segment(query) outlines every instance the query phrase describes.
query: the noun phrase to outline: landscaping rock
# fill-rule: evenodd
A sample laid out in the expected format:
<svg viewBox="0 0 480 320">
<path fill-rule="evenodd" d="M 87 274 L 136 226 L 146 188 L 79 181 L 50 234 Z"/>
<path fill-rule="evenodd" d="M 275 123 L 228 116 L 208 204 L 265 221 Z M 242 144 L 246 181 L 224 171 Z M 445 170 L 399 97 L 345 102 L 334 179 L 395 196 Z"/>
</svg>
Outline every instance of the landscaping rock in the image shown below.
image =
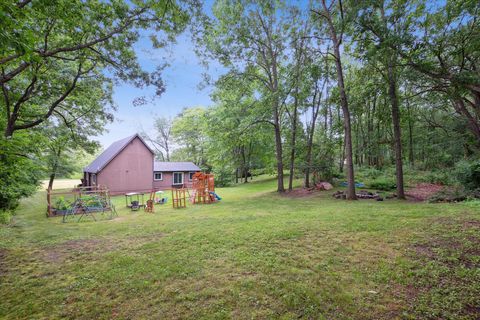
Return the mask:
<svg viewBox="0 0 480 320">
<path fill-rule="evenodd" d="M 333 189 L 333 186 L 328 182 L 318 182 L 320 183 L 316 184 L 316 188 L 319 190 L 329 190 Z"/>
<path fill-rule="evenodd" d="M 384 199 L 377 193 L 373 193 L 365 190 L 361 190 L 356 194 L 358 199 L 374 199 L 377 201 L 383 201 Z M 335 198 L 338 199 L 346 199 L 346 192 L 344 191 L 338 191 L 331 195 Z"/>
</svg>

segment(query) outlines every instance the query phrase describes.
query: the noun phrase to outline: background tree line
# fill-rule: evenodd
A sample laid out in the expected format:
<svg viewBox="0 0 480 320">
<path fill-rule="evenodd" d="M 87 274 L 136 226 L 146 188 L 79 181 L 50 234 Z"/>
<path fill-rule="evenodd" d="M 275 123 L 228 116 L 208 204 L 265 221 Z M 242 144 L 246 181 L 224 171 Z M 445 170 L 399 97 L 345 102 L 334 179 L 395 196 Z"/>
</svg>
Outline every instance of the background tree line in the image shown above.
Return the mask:
<svg viewBox="0 0 480 320">
<path fill-rule="evenodd" d="M 149 139 L 163 160 L 192 160 L 207 170 L 215 172 L 222 182 L 246 180 L 254 170 L 276 174 L 278 192 L 293 188 L 293 177 L 302 176 L 306 187 L 311 186 L 312 180 L 344 175 L 348 183 L 348 199 L 355 199 L 355 173 L 360 168 L 371 168 L 392 174 L 399 198 L 404 196 L 404 169 L 435 170 L 455 167 L 462 168 L 472 180 L 478 179 L 480 139 L 480 53 L 479 2 L 466 0 L 428 3 L 420 0 L 362 1 L 319 0 L 308 4 L 293 5 L 287 1 L 214 1 L 211 15 L 202 13 L 200 4 L 193 0 L 171 1 L 103 1 L 1 1 L 0 65 L 0 208 L 2 214 L 14 210 L 20 198 L 32 194 L 37 188 L 41 177 L 72 171 L 69 162 L 78 162 L 79 152 L 92 152 L 96 145 L 91 139 L 102 132 L 105 124 L 113 119 L 115 111 L 112 95 L 113 86 L 119 81 L 127 81 L 139 87 L 154 86 L 158 96 L 166 89 L 161 76 L 162 65 L 152 72 L 142 70 L 132 45 L 139 39 L 140 30 L 150 33 L 153 45 L 160 49 L 188 27 L 192 28 L 198 55 L 207 61 L 218 60 L 228 71 L 214 82 L 213 107 L 186 109 L 172 121 L 159 119 L 156 123 L 158 135 Z M 284 185 L 284 172 L 289 172 L 288 186 Z M 141 105 L 144 100 L 140 97 L 134 104 Z"/>
<path fill-rule="evenodd" d="M 430 4 L 422 1 L 321 1 L 305 6 L 294 5 L 280 1 L 215 1 L 212 17 L 205 17 L 197 32 L 198 54 L 206 58 L 219 60 L 229 71 L 214 83 L 214 107 L 186 109 L 172 121 L 172 139 L 178 147 L 172 154 L 172 159 L 192 160 L 205 169 L 212 170 L 227 181 L 236 181 L 253 170 L 276 173 L 279 193 L 292 188 L 292 178 L 302 176 L 306 187 L 311 186 L 313 173 L 323 179 L 345 175 L 348 182 L 348 199 L 355 199 L 355 168 L 392 169 L 390 182 L 400 199 L 405 197 L 404 169 L 430 171 L 443 170 L 457 166 L 464 168 L 466 160 L 473 176 L 478 169 L 480 109 L 480 76 L 479 67 L 480 51 L 479 4 L 475 1 L 452 1 Z M 290 173 L 288 187 L 284 186 L 283 172 Z"/>
</svg>

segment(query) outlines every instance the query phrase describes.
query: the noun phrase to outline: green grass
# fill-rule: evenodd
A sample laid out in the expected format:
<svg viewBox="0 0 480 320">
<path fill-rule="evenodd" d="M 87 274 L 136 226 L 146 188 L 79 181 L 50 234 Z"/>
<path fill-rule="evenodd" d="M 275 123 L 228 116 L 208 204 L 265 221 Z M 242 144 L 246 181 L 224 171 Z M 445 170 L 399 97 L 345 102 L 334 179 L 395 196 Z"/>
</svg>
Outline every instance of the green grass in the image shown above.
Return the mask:
<svg viewBox="0 0 480 320">
<path fill-rule="evenodd" d="M 131 212 L 125 208 L 123 196 L 115 199 L 120 216 L 113 220 L 62 223 L 60 218 L 45 219 L 45 192 L 23 201 L 12 225 L 0 227 L 0 319 L 68 318 L 73 319 L 229 319 L 395 319 L 477 319 L 480 314 L 480 211 L 477 205 L 412 203 L 393 201 L 376 202 L 366 200 L 351 202 L 333 199 L 328 192 L 300 198 L 276 195 L 275 180 L 264 178 L 252 183 L 218 190 L 223 199 L 219 204 L 190 206 L 185 209 L 173 210 L 170 205 L 156 207 L 156 213 Z"/>
</svg>

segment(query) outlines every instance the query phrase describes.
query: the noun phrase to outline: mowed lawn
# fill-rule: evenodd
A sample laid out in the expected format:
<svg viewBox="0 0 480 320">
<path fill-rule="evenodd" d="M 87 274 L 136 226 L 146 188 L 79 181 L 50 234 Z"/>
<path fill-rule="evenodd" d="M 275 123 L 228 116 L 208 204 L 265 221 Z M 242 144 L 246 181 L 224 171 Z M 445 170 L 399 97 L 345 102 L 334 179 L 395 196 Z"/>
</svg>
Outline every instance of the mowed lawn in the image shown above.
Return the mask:
<svg viewBox="0 0 480 320">
<path fill-rule="evenodd" d="M 363 200 L 354 202 L 333 199 L 330 191 L 300 198 L 276 195 L 274 179 L 264 178 L 249 184 L 217 190 L 223 201 L 210 205 L 190 205 L 185 209 L 174 210 L 170 204 L 156 207 L 156 213 L 132 212 L 125 208 L 124 196 L 115 198 L 120 217 L 113 220 L 62 223 L 62 218 L 45 218 L 45 192 L 23 201 L 12 225 L 0 227 L 0 319 L 277 319 L 479 319 L 480 312 L 480 206 L 473 204 L 437 204 Z"/>
</svg>

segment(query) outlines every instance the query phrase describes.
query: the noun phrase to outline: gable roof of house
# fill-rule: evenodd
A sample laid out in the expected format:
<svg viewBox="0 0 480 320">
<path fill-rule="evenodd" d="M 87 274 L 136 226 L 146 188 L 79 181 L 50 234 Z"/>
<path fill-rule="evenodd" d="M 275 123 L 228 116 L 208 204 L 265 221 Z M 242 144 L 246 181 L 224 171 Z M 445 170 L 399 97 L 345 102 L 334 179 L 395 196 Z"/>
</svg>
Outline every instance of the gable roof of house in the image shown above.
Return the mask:
<svg viewBox="0 0 480 320">
<path fill-rule="evenodd" d="M 192 162 L 163 162 L 155 161 L 154 164 L 154 171 L 165 172 L 172 172 L 176 171 L 180 172 L 191 171 L 201 171 L 201 169 L 196 165 Z"/>
<path fill-rule="evenodd" d="M 93 173 L 98 173 L 124 149 L 130 142 L 137 138 L 141 141 L 152 154 L 155 154 L 152 150 L 138 134 L 133 135 L 117 141 L 113 143 L 106 149 L 94 160 L 88 166 L 84 168 L 84 172 Z"/>
</svg>

